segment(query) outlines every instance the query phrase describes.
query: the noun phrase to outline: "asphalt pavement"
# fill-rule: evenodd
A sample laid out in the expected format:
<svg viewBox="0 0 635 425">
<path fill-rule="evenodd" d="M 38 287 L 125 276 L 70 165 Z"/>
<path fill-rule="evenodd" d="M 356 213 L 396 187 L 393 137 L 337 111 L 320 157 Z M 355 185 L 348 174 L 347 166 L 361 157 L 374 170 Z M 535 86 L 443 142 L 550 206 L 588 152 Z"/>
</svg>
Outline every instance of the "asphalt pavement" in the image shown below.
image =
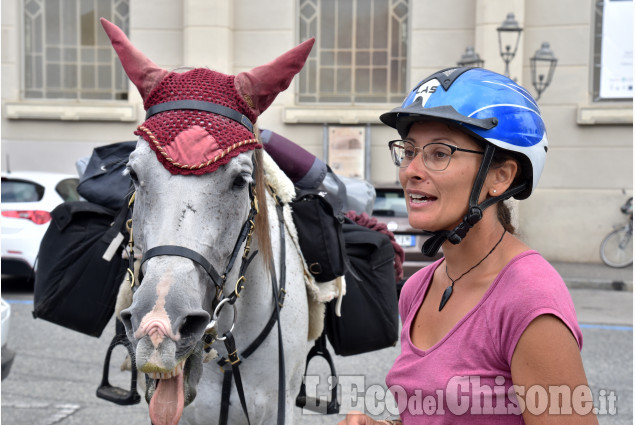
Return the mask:
<svg viewBox="0 0 635 425">
<path fill-rule="evenodd" d="M 623 268 L 613 268 L 600 263 L 581 263 L 559 262 L 550 262 L 563 278 L 565 282 L 570 289 L 605 289 L 633 291 L 633 265 Z"/>
<path fill-rule="evenodd" d="M 147 406 L 143 401 L 136 406 L 121 407 L 95 397 L 95 390 L 100 381 L 104 355 L 115 328 L 109 323 L 101 338 L 95 339 L 41 320 L 32 320 L 32 291 L 2 276 L 2 296 L 10 301 L 13 314 L 8 344 L 17 352 L 16 360 L 8 378 L 2 382 L 2 423 L 17 425 L 108 425 L 116 423 L 135 425 L 149 425 Z M 624 425 L 633 423 L 633 360 L 632 356 L 633 294 L 633 268 L 613 269 L 602 264 L 556 263 L 552 265 L 559 271 L 571 291 L 584 339 L 582 354 L 589 383 L 596 397 L 603 394 L 617 395 L 617 414 L 604 414 L 599 419 L 601 425 Z M 382 395 L 385 375 L 399 352 L 399 346 L 351 357 L 335 356 L 334 361 L 342 382 L 348 390 L 343 385 L 341 414 L 324 416 L 298 410 L 294 423 L 306 425 L 334 425 L 351 409 L 371 411 L 378 396 L 370 390 L 376 390 Z M 119 372 L 120 359 L 111 363 L 111 378 L 120 386 L 125 387 L 129 375 Z M 329 368 L 325 361 L 316 358 L 309 366 L 309 375 L 324 377 Z M 325 378 L 316 389 L 319 394 L 329 394 Z M 352 391 L 349 387 L 357 385 L 366 392 Z M 378 412 L 377 418 L 385 417 L 384 412 Z"/>
</svg>

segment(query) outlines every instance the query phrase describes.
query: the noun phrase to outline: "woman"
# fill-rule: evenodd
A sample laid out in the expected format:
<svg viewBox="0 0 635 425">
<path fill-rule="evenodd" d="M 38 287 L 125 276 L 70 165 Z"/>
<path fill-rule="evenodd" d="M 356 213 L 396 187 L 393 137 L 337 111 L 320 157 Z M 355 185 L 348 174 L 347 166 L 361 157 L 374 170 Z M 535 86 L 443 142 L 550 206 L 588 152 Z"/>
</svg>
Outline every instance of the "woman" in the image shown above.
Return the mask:
<svg viewBox="0 0 635 425">
<path fill-rule="evenodd" d="M 558 273 L 538 254 L 513 235 L 509 211 L 502 201 L 511 197 L 521 200 L 530 196 L 542 172 L 548 145 L 544 125 L 537 104 L 526 90 L 504 76 L 479 68 L 454 68 L 436 72 L 416 86 L 401 106 L 381 116 L 381 120 L 398 131 L 403 140 L 390 141 L 389 145 L 407 200 L 410 225 L 434 234 L 424 245 L 424 252 L 432 257 L 442 245 L 445 257 L 411 276 L 402 290 L 399 307 L 402 320 L 401 352 L 385 380 L 398 405 L 399 419 L 376 421 L 358 412 L 351 412 L 341 424 L 369 425 L 378 423 L 433 424 L 597 424 L 580 354 L 582 337 L 568 290 Z"/>
</svg>

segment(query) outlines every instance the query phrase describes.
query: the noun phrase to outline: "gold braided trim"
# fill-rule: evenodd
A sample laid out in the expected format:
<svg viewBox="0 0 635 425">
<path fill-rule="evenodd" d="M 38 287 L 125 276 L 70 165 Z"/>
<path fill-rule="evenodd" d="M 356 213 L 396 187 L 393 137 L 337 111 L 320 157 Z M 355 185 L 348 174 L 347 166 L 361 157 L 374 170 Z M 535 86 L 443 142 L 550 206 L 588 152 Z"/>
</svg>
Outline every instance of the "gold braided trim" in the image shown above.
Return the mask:
<svg viewBox="0 0 635 425">
<path fill-rule="evenodd" d="M 138 129 L 144 132 L 151 140 L 155 147 L 165 159 L 173 165 L 179 168 L 193 170 L 203 168 L 208 166 L 220 160 L 226 156 L 232 151 L 242 146 L 250 144 L 257 144 L 261 142 L 257 139 L 250 139 L 235 143 L 225 149 L 211 159 L 198 165 L 188 165 L 179 163 L 172 159 L 160 144 L 158 140 L 148 128 L 144 126 L 139 126 Z"/>
</svg>

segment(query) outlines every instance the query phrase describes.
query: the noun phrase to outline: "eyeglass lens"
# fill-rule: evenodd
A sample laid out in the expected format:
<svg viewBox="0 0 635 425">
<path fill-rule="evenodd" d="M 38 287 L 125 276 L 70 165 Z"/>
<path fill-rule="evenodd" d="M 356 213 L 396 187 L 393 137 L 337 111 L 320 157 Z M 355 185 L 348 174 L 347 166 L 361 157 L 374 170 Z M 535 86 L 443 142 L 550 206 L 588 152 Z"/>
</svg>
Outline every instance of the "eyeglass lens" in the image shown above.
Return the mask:
<svg viewBox="0 0 635 425">
<path fill-rule="evenodd" d="M 405 141 L 396 141 L 391 144 L 391 150 L 394 162 L 398 166 L 403 168 L 408 167 L 417 154 L 417 151 L 422 150 L 422 161 L 428 169 L 435 171 L 441 171 L 446 169 L 454 152 L 450 146 L 440 143 L 431 143 L 423 147 L 416 147 L 411 142 Z"/>
</svg>

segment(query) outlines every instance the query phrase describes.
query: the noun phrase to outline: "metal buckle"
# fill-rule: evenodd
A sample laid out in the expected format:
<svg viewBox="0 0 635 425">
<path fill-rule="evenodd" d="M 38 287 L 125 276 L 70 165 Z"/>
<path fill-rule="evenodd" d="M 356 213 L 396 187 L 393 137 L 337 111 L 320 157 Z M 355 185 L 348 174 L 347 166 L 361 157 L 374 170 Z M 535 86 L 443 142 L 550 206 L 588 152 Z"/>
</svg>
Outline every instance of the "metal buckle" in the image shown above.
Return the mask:
<svg viewBox="0 0 635 425">
<path fill-rule="evenodd" d="M 127 279 L 130 284 L 130 288 L 134 288 L 135 284 L 135 279 L 134 274 L 130 268 L 127 268 L 127 272 L 128 274 Z"/>
<path fill-rule="evenodd" d="M 240 292 L 244 287 L 244 285 L 241 285 L 239 289 L 239 285 L 241 282 L 245 282 L 246 280 L 245 276 L 243 275 L 238 279 L 236 283 L 234 292 L 236 296 L 236 297 L 240 297 L 239 291 Z"/>
</svg>

